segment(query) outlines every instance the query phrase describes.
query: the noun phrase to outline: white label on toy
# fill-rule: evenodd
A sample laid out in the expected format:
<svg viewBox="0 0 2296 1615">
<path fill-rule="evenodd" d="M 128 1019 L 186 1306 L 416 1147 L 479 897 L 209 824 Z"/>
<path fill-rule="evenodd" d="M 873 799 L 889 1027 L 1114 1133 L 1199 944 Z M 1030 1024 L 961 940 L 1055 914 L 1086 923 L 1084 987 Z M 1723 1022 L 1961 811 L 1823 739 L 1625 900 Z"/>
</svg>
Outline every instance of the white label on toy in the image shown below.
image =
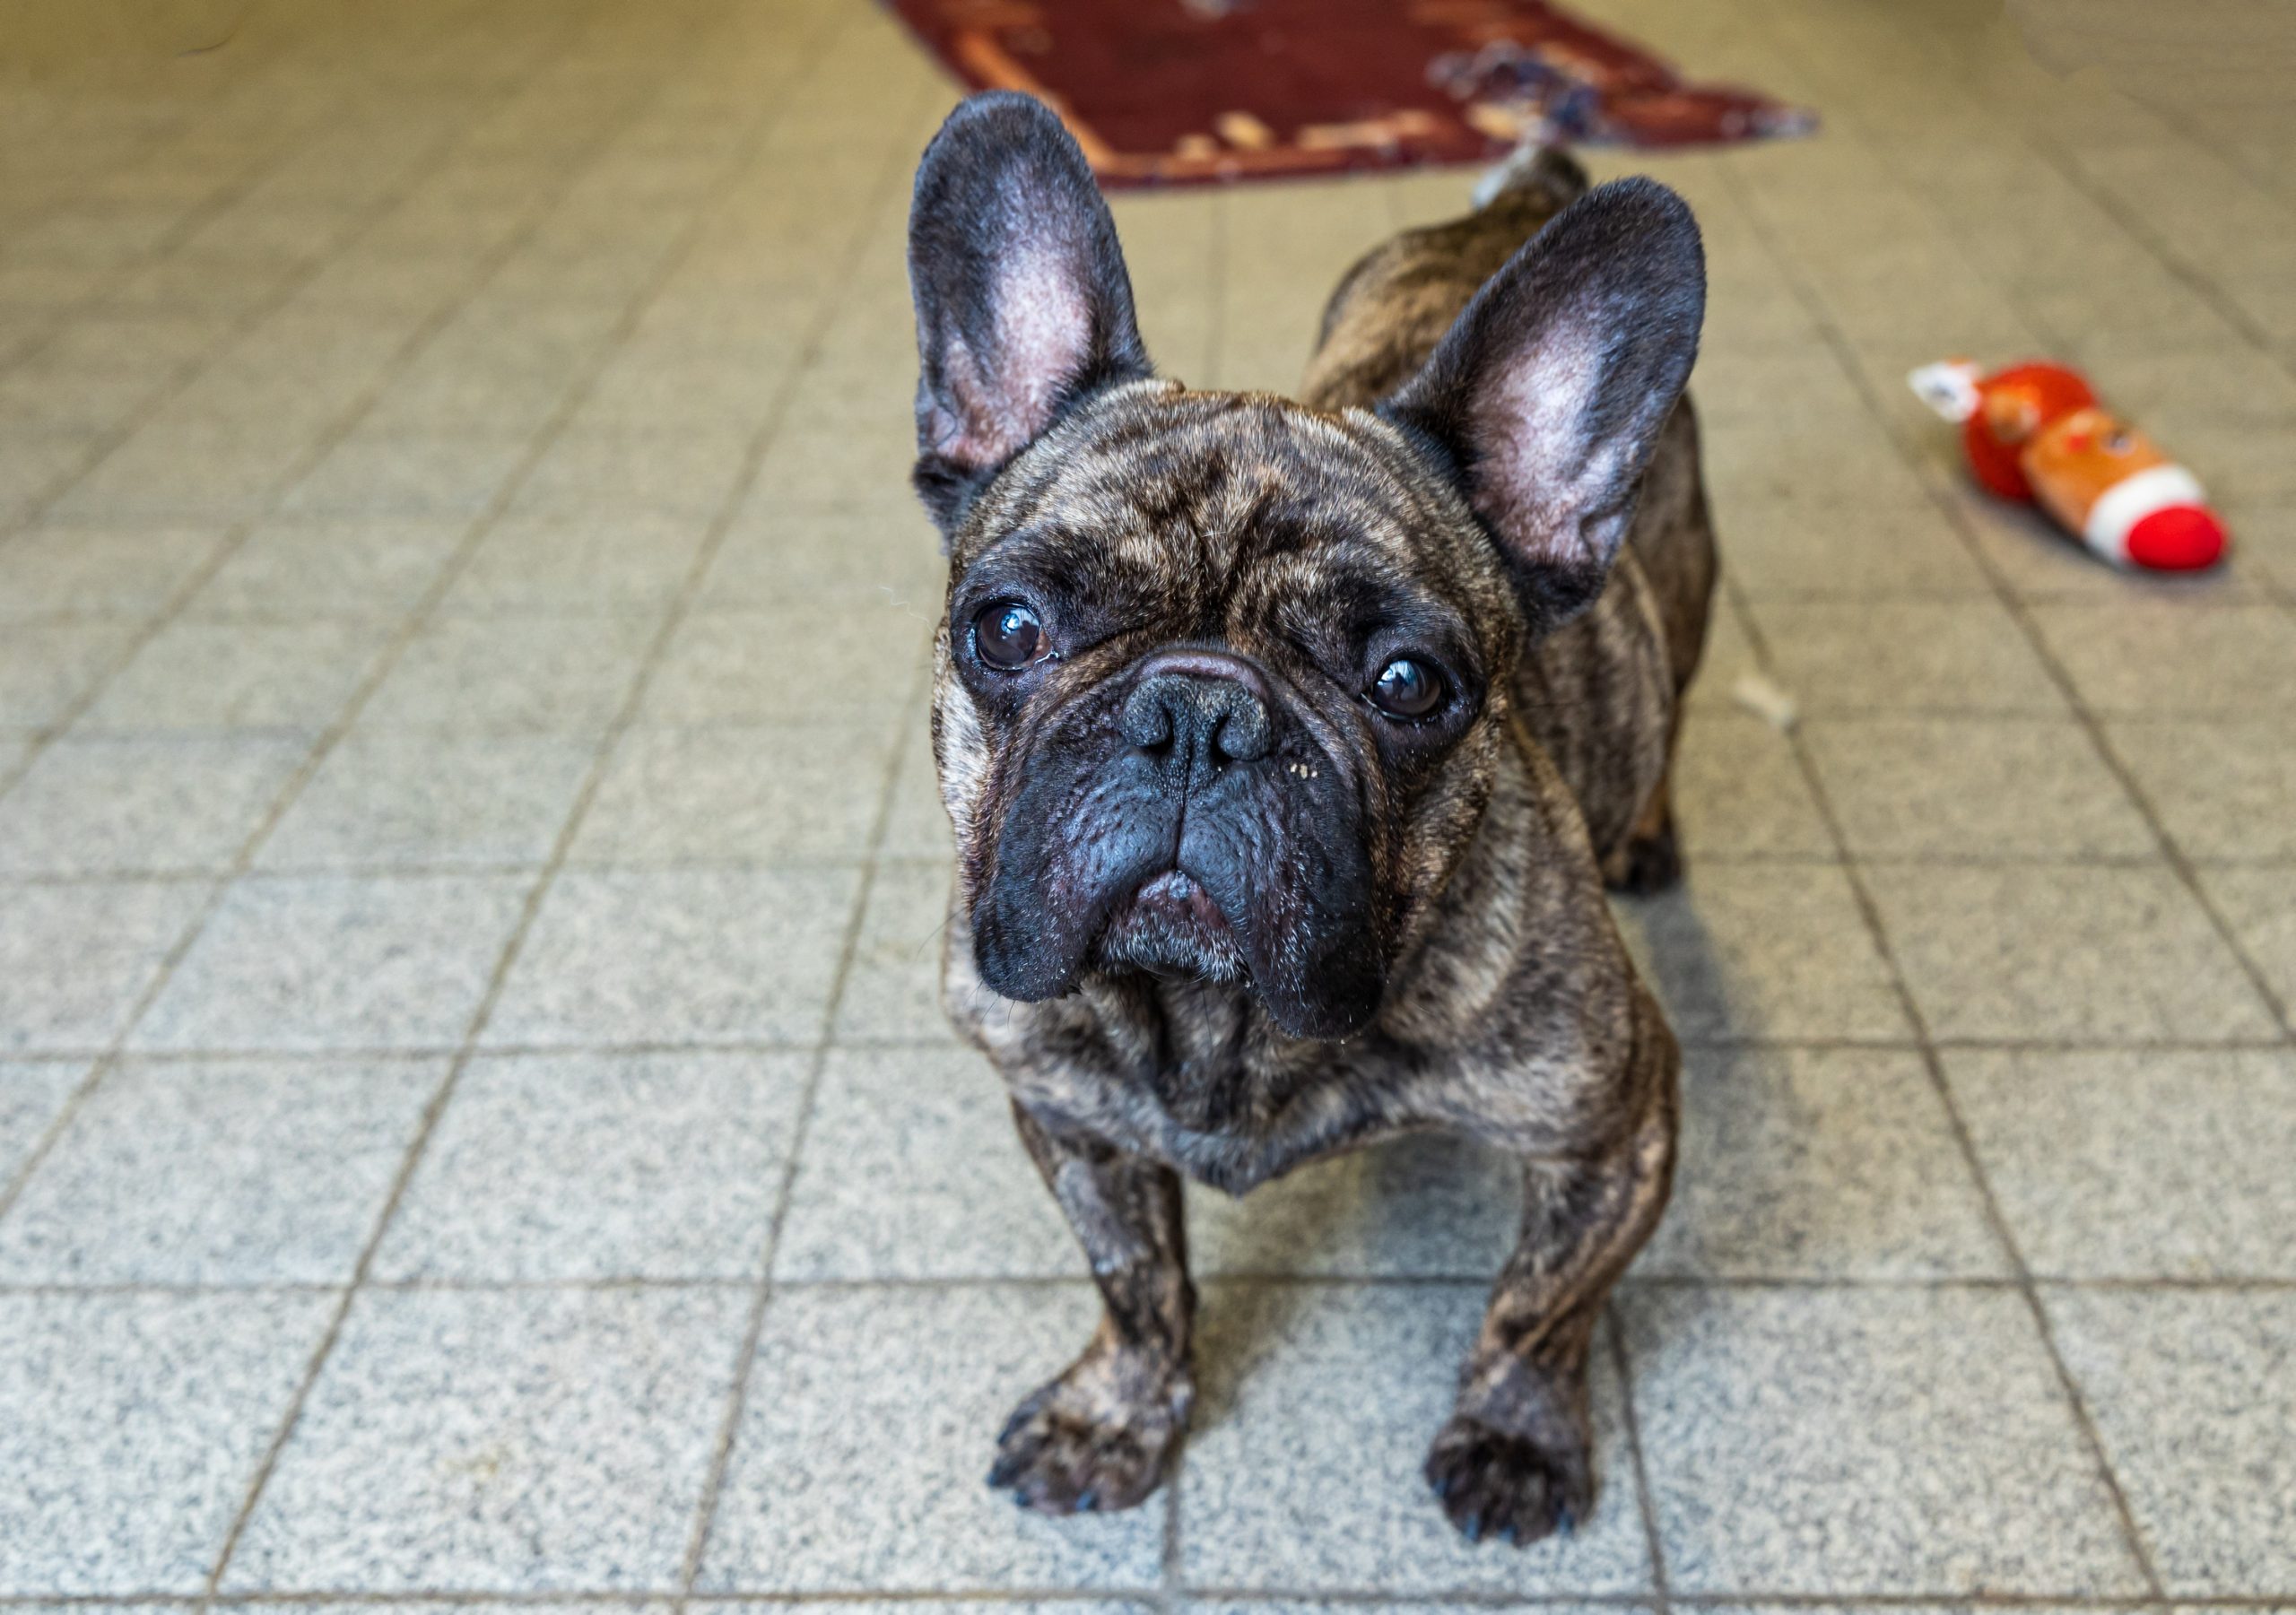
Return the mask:
<svg viewBox="0 0 2296 1615">
<path fill-rule="evenodd" d="M 1966 360 L 1943 360 L 1911 370 L 1907 380 L 1917 395 L 1944 419 L 1956 422 L 1964 421 L 1978 412 L 1981 401 L 1977 384 L 1977 367 Z"/>
</svg>

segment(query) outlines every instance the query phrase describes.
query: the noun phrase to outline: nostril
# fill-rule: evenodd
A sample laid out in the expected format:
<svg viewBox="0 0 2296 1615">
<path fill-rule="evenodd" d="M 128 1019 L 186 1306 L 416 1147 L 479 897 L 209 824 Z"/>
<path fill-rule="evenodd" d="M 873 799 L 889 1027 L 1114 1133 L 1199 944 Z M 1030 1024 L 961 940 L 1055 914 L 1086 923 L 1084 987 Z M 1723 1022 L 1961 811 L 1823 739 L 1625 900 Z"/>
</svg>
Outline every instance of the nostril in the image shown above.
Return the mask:
<svg viewBox="0 0 2296 1615">
<path fill-rule="evenodd" d="M 1239 691 L 1213 734 L 1214 749 L 1226 759 L 1239 762 L 1255 760 L 1266 753 L 1269 741 L 1269 723 L 1265 707 L 1247 692 Z"/>
<path fill-rule="evenodd" d="M 1153 751 L 1169 748 L 1174 737 L 1174 719 L 1168 702 L 1155 690 L 1144 685 L 1135 690 L 1122 710 L 1120 727 L 1125 738 L 1137 749 Z"/>
</svg>

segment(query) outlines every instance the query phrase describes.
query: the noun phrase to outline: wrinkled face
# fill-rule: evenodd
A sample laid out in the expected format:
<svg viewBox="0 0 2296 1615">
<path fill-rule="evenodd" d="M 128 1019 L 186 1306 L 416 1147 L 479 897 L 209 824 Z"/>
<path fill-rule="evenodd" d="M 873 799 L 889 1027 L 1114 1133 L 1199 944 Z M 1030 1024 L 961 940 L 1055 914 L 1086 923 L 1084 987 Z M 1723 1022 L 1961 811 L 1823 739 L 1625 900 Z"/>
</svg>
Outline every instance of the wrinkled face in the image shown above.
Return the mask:
<svg viewBox="0 0 2296 1615">
<path fill-rule="evenodd" d="M 1143 381 L 1095 398 L 1013 465 L 957 535 L 936 707 L 936 735 L 982 979 L 1004 995 L 1034 1001 L 1068 990 L 1084 970 L 1149 971 L 1249 985 L 1279 1025 L 1297 1037 L 1341 1037 L 1370 1018 L 1396 948 L 1480 815 L 1521 615 L 1486 537 L 1392 429 L 1367 414 L 1327 417 L 1271 399 L 1197 393 Z"/>
</svg>

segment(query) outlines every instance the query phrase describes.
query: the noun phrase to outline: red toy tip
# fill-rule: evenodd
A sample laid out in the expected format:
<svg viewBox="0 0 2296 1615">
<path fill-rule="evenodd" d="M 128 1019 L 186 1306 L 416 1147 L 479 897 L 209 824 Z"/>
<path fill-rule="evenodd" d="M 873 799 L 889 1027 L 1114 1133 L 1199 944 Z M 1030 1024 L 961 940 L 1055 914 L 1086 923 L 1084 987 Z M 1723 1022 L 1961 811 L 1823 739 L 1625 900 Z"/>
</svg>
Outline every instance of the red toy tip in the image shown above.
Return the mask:
<svg viewBox="0 0 2296 1615">
<path fill-rule="evenodd" d="M 2128 529 L 2126 550 L 2132 563 L 2147 569 L 2179 571 L 2201 569 L 2217 562 L 2226 545 L 2225 531 L 2212 513 L 2198 506 L 2170 506 L 2141 517 Z"/>
</svg>

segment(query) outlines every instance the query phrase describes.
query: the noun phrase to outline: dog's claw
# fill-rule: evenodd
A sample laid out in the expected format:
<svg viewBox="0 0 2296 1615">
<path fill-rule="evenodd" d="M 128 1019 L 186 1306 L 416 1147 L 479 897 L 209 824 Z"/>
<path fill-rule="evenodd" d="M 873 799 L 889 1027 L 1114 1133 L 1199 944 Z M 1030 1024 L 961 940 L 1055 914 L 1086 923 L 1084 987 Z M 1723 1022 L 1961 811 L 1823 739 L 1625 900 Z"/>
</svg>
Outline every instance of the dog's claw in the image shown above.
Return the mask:
<svg viewBox="0 0 2296 1615">
<path fill-rule="evenodd" d="M 1519 1549 L 1557 1532 L 1570 1532 L 1592 1501 L 1592 1470 L 1584 1443 L 1554 1448 L 1463 1416 L 1454 1418 L 1438 1437 L 1427 1460 L 1426 1478 L 1456 1527 L 1470 1542 L 1480 1542 L 1487 1534 Z"/>
</svg>

